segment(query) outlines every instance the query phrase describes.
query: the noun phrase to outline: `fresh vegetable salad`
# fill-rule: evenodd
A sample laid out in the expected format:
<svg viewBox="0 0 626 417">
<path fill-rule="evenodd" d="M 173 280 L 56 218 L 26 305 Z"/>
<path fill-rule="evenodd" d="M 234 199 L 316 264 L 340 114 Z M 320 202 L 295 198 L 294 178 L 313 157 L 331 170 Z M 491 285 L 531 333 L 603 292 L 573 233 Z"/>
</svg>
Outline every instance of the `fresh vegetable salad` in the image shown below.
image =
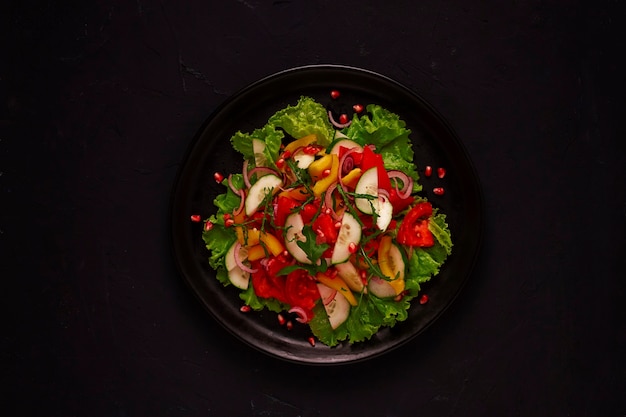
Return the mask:
<svg viewBox="0 0 626 417">
<path fill-rule="evenodd" d="M 303 96 L 298 102 L 275 113 L 266 124 L 250 133 L 237 132 L 231 139 L 232 147 L 243 155 L 241 171 L 227 174 L 215 173 L 215 180 L 224 185 L 224 192 L 213 200 L 218 212 L 204 220 L 203 238 L 210 253 L 209 262 L 221 283 L 239 288 L 243 312 L 265 309 L 278 313 L 279 322 L 289 328 L 295 325 L 308 325 L 313 336 L 330 347 L 344 341 L 352 343 L 368 340 L 383 326 L 392 326 L 406 319 L 412 300 L 419 296 L 420 304 L 426 302 L 427 296 L 420 293 L 420 285 L 438 274 L 453 246 L 445 215 L 419 194 L 422 190 L 409 136 L 411 132 L 397 115 L 377 105 L 354 105 L 354 115 L 336 115 L 314 99 Z M 331 96 L 334 100 L 338 94 L 335 90 Z"/>
</svg>

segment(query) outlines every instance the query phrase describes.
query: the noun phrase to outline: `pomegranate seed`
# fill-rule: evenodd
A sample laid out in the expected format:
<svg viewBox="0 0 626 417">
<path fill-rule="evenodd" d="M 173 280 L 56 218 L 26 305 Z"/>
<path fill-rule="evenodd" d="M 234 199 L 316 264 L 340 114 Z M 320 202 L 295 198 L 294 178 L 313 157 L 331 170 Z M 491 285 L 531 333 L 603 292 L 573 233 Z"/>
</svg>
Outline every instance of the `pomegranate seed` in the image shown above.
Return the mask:
<svg viewBox="0 0 626 417">
<path fill-rule="evenodd" d="M 445 177 L 446 173 L 446 169 L 441 167 L 437 169 L 438 177 L 441 179 Z"/>
<path fill-rule="evenodd" d="M 225 227 L 230 227 L 234 225 L 234 220 L 232 219 L 227 219 L 225 222 Z"/>
<path fill-rule="evenodd" d="M 287 159 L 290 157 L 291 157 L 291 151 L 288 150 L 283 153 L 282 158 Z"/>
<path fill-rule="evenodd" d="M 337 221 L 334 225 L 334 226 L 336 229 L 340 229 L 342 225 L 342 222 L 341 221 Z"/>
<path fill-rule="evenodd" d="M 244 305 L 240 307 L 240 311 L 246 313 L 251 311 L 251 307 L 247 305 Z"/>
<path fill-rule="evenodd" d="M 191 215 L 190 218 L 192 222 L 200 222 L 201 220 L 201 216 L 197 214 L 193 214 L 195 215 Z"/>
<path fill-rule="evenodd" d="M 419 302 L 421 305 L 426 304 L 429 300 L 429 299 L 428 295 L 425 294 L 420 297 Z"/>
<path fill-rule="evenodd" d="M 322 177 L 326 177 L 330 175 L 331 171 L 330 169 L 325 169 L 322 173 Z"/>
<path fill-rule="evenodd" d="M 364 109 L 363 105 L 359 104 L 355 104 L 354 106 L 353 104 L 353 110 L 357 113 L 361 113 Z"/>
<path fill-rule="evenodd" d="M 435 187 L 437 188 L 433 188 L 433 192 L 435 195 L 439 195 L 439 196 L 444 194 L 445 192 L 444 188 L 442 187 Z"/>
<path fill-rule="evenodd" d="M 282 314 L 278 314 L 277 317 L 278 321 L 280 325 L 284 325 L 286 322 L 286 320 Z"/>
<path fill-rule="evenodd" d="M 288 321 L 287 320 L 286 325 L 287 330 L 291 330 L 293 328 L 293 324 L 292 321 Z"/>
<path fill-rule="evenodd" d="M 320 239 L 324 239 L 325 238 L 325 234 L 320 229 L 316 229 L 315 231 L 317 235 L 318 235 Z"/>
<path fill-rule="evenodd" d="M 282 254 L 285 258 L 286 257 L 289 256 L 289 252 L 286 250 L 284 250 Z"/>
<path fill-rule="evenodd" d="M 332 99 L 336 99 L 340 97 L 340 92 L 337 90 L 332 90 L 330 93 L 330 95 Z"/>
<path fill-rule="evenodd" d="M 353 254 L 357 252 L 357 246 L 354 242 L 350 242 L 348 248 L 350 253 Z"/>
<path fill-rule="evenodd" d="M 424 174 L 426 177 L 430 177 L 432 174 L 432 167 L 430 166 L 426 166 L 424 170 Z"/>
<path fill-rule="evenodd" d="M 401 293 L 399 294 L 394 297 L 394 301 L 398 302 L 402 300 L 404 296 L 404 293 Z"/>
<path fill-rule="evenodd" d="M 282 169 L 285 165 L 285 159 L 283 158 L 279 158 L 276 162 L 276 166 L 280 169 Z"/>
<path fill-rule="evenodd" d="M 313 347 L 315 346 L 315 341 L 314 337 L 311 336 L 310 338 L 309 336 L 308 340 L 309 344 Z"/>
<path fill-rule="evenodd" d="M 331 210 L 330 208 L 326 208 L 324 211 L 324 212 L 326 215 L 330 215 L 331 214 Z"/>
<path fill-rule="evenodd" d="M 361 280 L 365 283 L 366 283 L 367 279 L 367 274 L 366 270 L 361 270 L 360 273 Z"/>
<path fill-rule="evenodd" d="M 344 113 L 339 116 L 339 123 L 343 124 L 347 123 L 349 119 L 348 118 L 347 114 Z"/>
<path fill-rule="evenodd" d="M 221 183 L 224 179 L 224 177 L 221 173 L 217 172 L 215 172 L 214 175 L 214 179 L 217 183 Z"/>
<path fill-rule="evenodd" d="M 303 148 L 303 152 L 306 154 L 310 155 L 314 155 L 318 153 L 319 152 L 319 148 L 315 146 L 311 145 L 307 145 L 307 146 Z"/>
<path fill-rule="evenodd" d="M 214 225 L 211 221 L 207 221 L 204 226 L 204 230 L 206 231 L 210 231 L 213 227 Z"/>
<path fill-rule="evenodd" d="M 230 213 L 226 213 L 223 215 L 223 219 L 226 220 L 227 220 L 231 218 L 231 214 Z"/>
</svg>

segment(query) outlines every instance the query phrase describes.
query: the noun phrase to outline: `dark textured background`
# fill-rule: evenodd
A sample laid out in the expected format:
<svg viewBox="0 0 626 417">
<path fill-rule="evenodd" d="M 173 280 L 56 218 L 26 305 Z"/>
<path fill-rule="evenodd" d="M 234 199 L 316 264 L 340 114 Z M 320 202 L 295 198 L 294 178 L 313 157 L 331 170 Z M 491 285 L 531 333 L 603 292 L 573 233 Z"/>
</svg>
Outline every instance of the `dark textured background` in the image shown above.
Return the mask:
<svg viewBox="0 0 626 417">
<path fill-rule="evenodd" d="M 626 165 L 624 117 L 624 3 L 619 1 L 359 1 L 162 0 L 54 1 L 4 1 L 0 7 L 0 269 L 3 325 L 0 340 L 3 415 L 90 416 L 613 416 L 626 416 L 626 322 L 625 307 Z M 337 63 L 367 68 L 395 79 L 425 97 L 454 125 L 477 168 L 485 193 L 487 228 L 480 260 L 460 298 L 427 332 L 392 353 L 364 363 L 332 368 L 314 368 L 276 361 L 241 344 L 205 313 L 178 275 L 168 241 L 168 198 L 186 148 L 202 121 L 230 95 L 259 78 L 291 67 L 319 63 Z"/>
</svg>

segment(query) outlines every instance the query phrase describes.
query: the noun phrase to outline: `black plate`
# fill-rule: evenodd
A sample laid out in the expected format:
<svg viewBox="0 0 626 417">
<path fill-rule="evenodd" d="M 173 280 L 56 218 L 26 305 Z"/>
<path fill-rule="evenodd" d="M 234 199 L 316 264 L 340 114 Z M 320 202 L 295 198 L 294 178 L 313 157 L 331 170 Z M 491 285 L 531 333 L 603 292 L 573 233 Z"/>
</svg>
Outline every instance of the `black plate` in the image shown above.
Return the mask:
<svg viewBox="0 0 626 417">
<path fill-rule="evenodd" d="M 173 252 L 183 277 L 201 302 L 217 321 L 242 341 L 270 355 L 290 361 L 312 364 L 337 364 L 359 361 L 387 352 L 415 337 L 438 318 L 457 296 L 473 268 L 481 242 L 483 225 L 483 203 L 478 179 L 465 149 L 448 123 L 421 97 L 393 80 L 367 70 L 335 65 L 298 67 L 259 80 L 231 97 L 208 118 L 196 135 L 181 166 L 173 192 L 171 207 L 171 226 Z M 235 288 L 221 286 L 207 262 L 208 253 L 201 238 L 202 224 L 190 222 L 190 214 L 200 214 L 204 218 L 215 212 L 212 200 L 225 189 L 214 182 L 213 175 L 216 171 L 226 174 L 241 172 L 242 156 L 232 149 L 229 139 L 238 130 L 249 132 L 264 125 L 272 114 L 288 105 L 294 105 L 301 95 L 307 95 L 334 109 L 352 114 L 352 104 L 378 104 L 400 115 L 411 131 L 416 163 L 420 171 L 427 165 L 447 168 L 445 179 L 439 179 L 436 174 L 428 178 L 422 177 L 423 193 L 433 204 L 447 214 L 454 244 L 453 252 L 439 274 L 422 289 L 431 300 L 422 306 L 416 300 L 409 311 L 408 319 L 392 328 L 384 328 L 369 341 L 352 345 L 346 344 L 331 348 L 318 343 L 313 348 L 306 339 L 311 335 L 307 325 L 296 325 L 291 331 L 277 323 L 276 313 L 265 312 L 240 313 L 242 303 Z M 330 93 L 334 88 L 342 92 L 339 100 L 331 100 Z M 439 197 L 431 192 L 434 187 L 444 187 L 446 193 Z"/>
</svg>

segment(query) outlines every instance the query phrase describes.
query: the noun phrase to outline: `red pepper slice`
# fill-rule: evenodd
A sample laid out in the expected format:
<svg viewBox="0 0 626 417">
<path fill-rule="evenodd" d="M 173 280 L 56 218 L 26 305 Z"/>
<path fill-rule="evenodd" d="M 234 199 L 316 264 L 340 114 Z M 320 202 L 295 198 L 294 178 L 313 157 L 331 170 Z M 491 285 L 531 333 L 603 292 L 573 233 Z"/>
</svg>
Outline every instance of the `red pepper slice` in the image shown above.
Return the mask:
<svg viewBox="0 0 626 417">
<path fill-rule="evenodd" d="M 350 156 L 352 157 L 354 163 L 354 167 L 360 167 L 362 163 L 363 158 L 363 154 L 364 153 L 355 151 L 356 152 L 352 152 Z M 339 146 L 339 159 L 341 160 L 346 153 L 351 149 L 343 146 Z"/>
<path fill-rule="evenodd" d="M 409 246 L 420 247 L 429 247 L 434 245 L 434 238 L 428 227 L 429 219 L 432 214 L 432 205 L 427 202 L 421 202 L 412 207 L 402 221 L 399 228 L 396 240 L 401 244 Z"/>
<path fill-rule="evenodd" d="M 319 236 L 323 236 L 322 240 L 328 244 L 332 244 L 336 242 L 338 235 L 338 231 L 335 227 L 335 222 L 330 214 L 320 213 L 313 223 L 313 229 L 315 233 Z"/>
<path fill-rule="evenodd" d="M 393 214 L 395 215 L 399 213 L 411 205 L 415 200 L 413 196 L 410 196 L 404 199 L 400 198 L 395 188 L 392 188 L 389 192 L 389 200 L 393 207 Z"/>
<path fill-rule="evenodd" d="M 366 146 L 363 151 L 363 158 L 361 168 L 364 172 L 373 167 L 377 167 L 378 179 L 378 185 L 379 189 L 383 189 L 389 191 L 392 189 L 390 180 L 386 170 L 384 166 L 382 155 L 376 153 L 368 146 Z"/>
<path fill-rule="evenodd" d="M 278 196 L 276 203 L 276 209 L 274 219 L 275 226 L 282 227 L 285 225 L 286 218 L 292 213 L 292 210 L 301 204 L 297 201 L 288 197 L 282 196 Z"/>
<path fill-rule="evenodd" d="M 318 208 L 318 206 L 312 203 L 309 203 L 305 205 L 304 206 L 300 213 L 303 220 L 304 224 L 310 224 L 313 219 L 313 217 L 317 214 Z"/>
</svg>

